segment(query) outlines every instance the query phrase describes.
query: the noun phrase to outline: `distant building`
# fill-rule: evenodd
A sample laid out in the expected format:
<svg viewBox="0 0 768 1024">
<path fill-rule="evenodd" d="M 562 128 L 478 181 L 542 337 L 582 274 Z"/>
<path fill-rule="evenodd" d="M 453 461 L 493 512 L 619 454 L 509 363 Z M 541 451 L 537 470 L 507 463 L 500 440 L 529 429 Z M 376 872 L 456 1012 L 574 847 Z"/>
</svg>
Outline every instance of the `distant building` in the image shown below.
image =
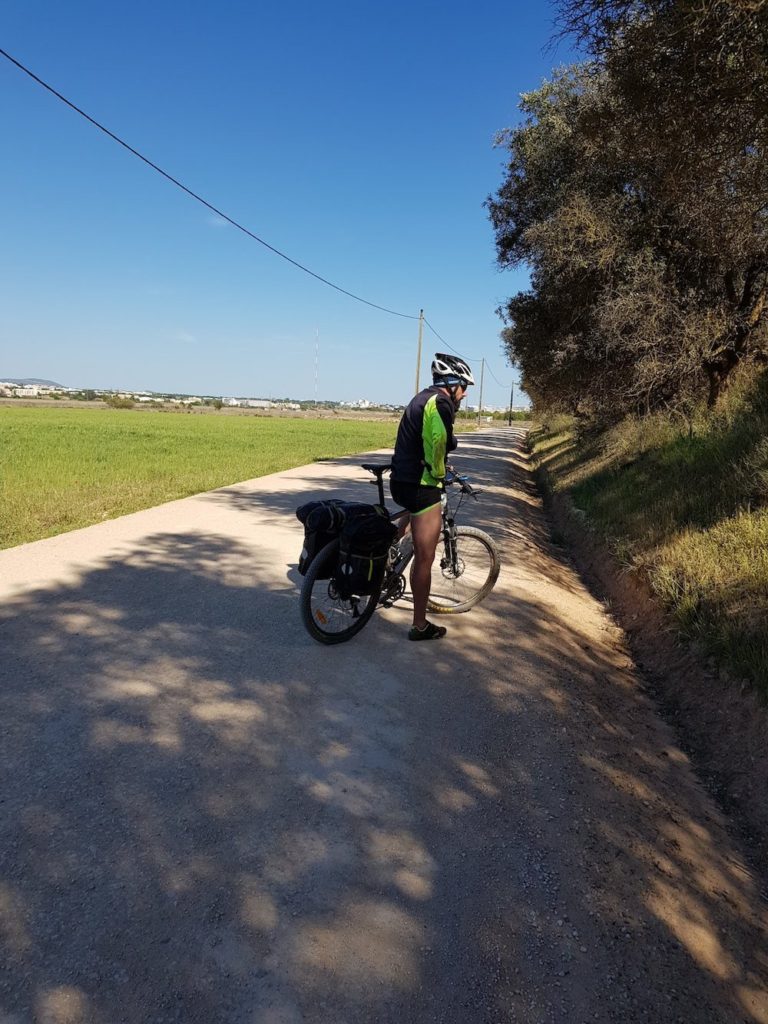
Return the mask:
<svg viewBox="0 0 768 1024">
<path fill-rule="evenodd" d="M 355 401 L 347 402 L 339 402 L 340 406 L 349 408 L 366 409 L 372 408 L 376 404 L 366 399 L 361 398 Z"/>
</svg>

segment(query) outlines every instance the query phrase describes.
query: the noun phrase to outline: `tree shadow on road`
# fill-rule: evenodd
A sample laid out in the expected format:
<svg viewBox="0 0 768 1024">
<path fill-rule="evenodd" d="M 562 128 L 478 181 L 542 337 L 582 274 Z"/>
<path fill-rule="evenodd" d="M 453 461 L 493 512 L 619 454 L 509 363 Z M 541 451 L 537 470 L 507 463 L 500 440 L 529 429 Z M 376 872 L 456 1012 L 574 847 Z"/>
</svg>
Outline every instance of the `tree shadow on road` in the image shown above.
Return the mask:
<svg viewBox="0 0 768 1024">
<path fill-rule="evenodd" d="M 768 969 L 756 917 L 761 902 L 745 870 L 730 859 L 722 824 L 701 811 L 700 795 L 671 738 L 650 712 L 614 639 L 596 640 L 593 625 L 561 610 L 556 595 L 534 596 L 527 577 L 494 593 L 477 612 L 450 622 L 451 638 L 426 650 L 403 642 L 403 611 L 377 615 L 363 635 L 338 649 L 317 647 L 300 629 L 295 589 L 264 552 L 220 536 L 158 534 L 119 560 L 105 561 L 72 584 L 17 597 L 0 612 L 4 794 L 0 841 L 0 1011 L 10 1020 L 62 1024 L 167 1021 L 300 1022 L 473 1021 L 762 1021 L 753 998 Z"/>
</svg>

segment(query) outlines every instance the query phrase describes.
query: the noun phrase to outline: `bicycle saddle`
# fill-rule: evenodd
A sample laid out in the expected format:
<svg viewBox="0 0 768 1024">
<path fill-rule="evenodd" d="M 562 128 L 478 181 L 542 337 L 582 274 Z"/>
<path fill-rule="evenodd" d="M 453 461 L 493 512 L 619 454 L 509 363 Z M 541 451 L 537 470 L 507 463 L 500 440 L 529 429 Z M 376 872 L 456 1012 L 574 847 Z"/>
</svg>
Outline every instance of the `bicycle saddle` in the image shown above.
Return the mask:
<svg viewBox="0 0 768 1024">
<path fill-rule="evenodd" d="M 362 464 L 362 468 L 371 472 L 378 477 L 383 475 L 383 474 L 391 469 L 391 464 Z"/>
</svg>

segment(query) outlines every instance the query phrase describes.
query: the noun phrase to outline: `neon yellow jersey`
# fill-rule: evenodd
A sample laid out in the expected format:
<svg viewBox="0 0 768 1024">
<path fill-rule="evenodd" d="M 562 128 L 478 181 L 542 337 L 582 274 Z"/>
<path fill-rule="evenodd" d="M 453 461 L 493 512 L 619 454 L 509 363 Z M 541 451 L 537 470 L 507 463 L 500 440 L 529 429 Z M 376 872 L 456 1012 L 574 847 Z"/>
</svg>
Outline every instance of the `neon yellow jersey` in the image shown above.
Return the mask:
<svg viewBox="0 0 768 1024">
<path fill-rule="evenodd" d="M 420 483 L 427 486 L 440 486 L 446 474 L 446 461 L 448 434 L 445 424 L 437 406 L 437 395 L 432 395 L 428 400 L 424 408 L 422 424 L 422 438 L 424 457 L 424 467 L 421 478 Z"/>
</svg>

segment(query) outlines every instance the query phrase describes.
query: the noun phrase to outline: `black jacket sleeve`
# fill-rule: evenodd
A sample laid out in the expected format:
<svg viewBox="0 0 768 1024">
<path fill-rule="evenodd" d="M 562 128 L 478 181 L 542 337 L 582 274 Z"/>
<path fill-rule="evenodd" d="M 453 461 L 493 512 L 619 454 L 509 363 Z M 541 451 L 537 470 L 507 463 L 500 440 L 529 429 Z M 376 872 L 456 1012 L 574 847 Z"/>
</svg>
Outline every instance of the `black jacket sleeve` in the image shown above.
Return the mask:
<svg viewBox="0 0 768 1024">
<path fill-rule="evenodd" d="M 453 429 L 455 417 L 455 409 L 453 403 L 448 396 L 443 395 L 439 395 L 437 401 L 437 407 L 446 430 L 446 452 L 452 452 L 457 448 L 458 444 Z"/>
</svg>

